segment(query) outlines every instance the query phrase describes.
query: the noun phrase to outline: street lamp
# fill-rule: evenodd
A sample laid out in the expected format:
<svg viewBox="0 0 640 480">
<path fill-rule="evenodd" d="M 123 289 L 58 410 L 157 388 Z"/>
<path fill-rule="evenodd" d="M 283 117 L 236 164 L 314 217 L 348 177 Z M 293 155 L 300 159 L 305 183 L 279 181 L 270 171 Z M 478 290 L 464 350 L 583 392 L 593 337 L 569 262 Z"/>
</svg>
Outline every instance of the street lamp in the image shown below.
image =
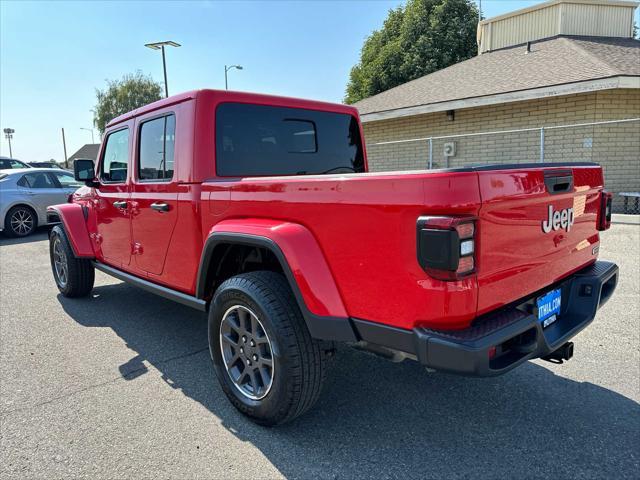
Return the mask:
<svg viewBox="0 0 640 480">
<path fill-rule="evenodd" d="M 81 130 L 89 131 L 91 134 L 92 140 L 92 144 L 95 144 L 94 136 L 94 132 L 92 128 L 90 128 L 80 127 Z"/>
<path fill-rule="evenodd" d="M 234 69 L 243 70 L 243 67 L 240 65 L 232 65 L 227 67 L 225 64 L 225 89 L 228 90 L 228 85 L 227 72 L 230 70 Z"/>
<path fill-rule="evenodd" d="M 175 42 L 171 41 L 164 41 L 162 42 L 158 42 L 145 44 L 145 46 L 154 50 L 161 50 L 162 52 L 163 68 L 164 74 L 165 92 L 165 96 L 168 97 L 168 89 L 167 76 L 165 56 L 165 46 L 180 47 L 181 45 Z"/>
<path fill-rule="evenodd" d="M 10 128 L 5 128 L 3 131 L 5 135 L 5 137 L 8 141 L 9 145 L 9 158 L 13 158 L 12 152 L 11 141 L 15 132 L 15 130 Z"/>
</svg>

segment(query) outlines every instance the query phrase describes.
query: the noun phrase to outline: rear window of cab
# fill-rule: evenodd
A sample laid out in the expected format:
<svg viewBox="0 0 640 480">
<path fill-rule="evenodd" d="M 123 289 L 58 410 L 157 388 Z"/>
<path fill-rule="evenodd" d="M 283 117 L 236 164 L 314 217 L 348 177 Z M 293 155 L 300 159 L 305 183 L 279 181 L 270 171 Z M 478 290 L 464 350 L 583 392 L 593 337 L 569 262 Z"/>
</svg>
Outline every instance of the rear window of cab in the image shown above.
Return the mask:
<svg viewBox="0 0 640 480">
<path fill-rule="evenodd" d="M 364 172 L 364 157 L 358 122 L 353 115 L 294 108 L 234 103 L 223 103 L 218 106 L 216 112 L 216 171 L 218 176 L 232 177 L 243 176 L 293 175 Z"/>
</svg>

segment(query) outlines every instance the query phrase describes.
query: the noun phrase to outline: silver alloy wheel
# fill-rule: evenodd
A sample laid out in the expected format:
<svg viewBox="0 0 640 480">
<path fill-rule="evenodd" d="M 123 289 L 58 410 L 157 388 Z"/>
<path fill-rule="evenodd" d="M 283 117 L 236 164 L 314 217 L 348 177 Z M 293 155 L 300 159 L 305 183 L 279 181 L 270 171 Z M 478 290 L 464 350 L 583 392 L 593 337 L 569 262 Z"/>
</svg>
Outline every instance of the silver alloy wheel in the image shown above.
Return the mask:
<svg viewBox="0 0 640 480">
<path fill-rule="evenodd" d="M 272 353 L 272 345 L 264 327 L 256 315 L 247 307 L 240 305 L 234 305 L 225 312 L 221 321 L 219 333 L 221 352 L 226 371 L 237 390 L 244 396 L 253 400 L 260 400 L 268 394 L 273 384 L 274 372 L 274 361 Z"/>
<path fill-rule="evenodd" d="M 53 247 L 53 251 L 54 265 L 56 275 L 58 282 L 62 288 L 66 287 L 68 280 L 68 265 L 67 258 L 62 245 L 61 239 L 57 236 L 54 241 Z"/>
<path fill-rule="evenodd" d="M 26 209 L 22 208 L 15 211 L 12 215 L 10 219 L 10 224 L 13 232 L 20 236 L 24 236 L 28 234 L 33 230 L 34 224 L 34 220 L 32 212 Z"/>
</svg>

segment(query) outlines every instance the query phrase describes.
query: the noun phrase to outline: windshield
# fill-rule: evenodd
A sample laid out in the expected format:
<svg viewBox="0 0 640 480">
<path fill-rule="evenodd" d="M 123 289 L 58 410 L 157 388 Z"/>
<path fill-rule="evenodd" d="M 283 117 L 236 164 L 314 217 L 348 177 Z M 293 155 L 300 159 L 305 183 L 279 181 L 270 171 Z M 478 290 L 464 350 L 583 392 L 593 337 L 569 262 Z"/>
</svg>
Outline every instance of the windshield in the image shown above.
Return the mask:
<svg viewBox="0 0 640 480">
<path fill-rule="evenodd" d="M 218 106 L 216 114 L 216 168 L 218 176 L 285 175 L 364 172 L 364 158 L 358 121 L 354 116 L 347 114 L 292 108 L 232 103 L 225 103 Z"/>
</svg>

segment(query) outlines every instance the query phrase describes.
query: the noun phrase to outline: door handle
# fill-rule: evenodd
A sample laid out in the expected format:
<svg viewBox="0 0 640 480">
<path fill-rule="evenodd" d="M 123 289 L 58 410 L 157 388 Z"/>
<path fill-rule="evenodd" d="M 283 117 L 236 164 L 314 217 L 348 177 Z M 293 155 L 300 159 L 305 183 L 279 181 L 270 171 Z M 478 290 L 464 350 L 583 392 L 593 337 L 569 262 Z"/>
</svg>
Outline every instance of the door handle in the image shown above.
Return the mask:
<svg viewBox="0 0 640 480">
<path fill-rule="evenodd" d="M 165 212 L 169 211 L 169 205 L 165 203 L 154 203 L 150 205 L 150 208 L 159 212 Z"/>
<path fill-rule="evenodd" d="M 113 206 L 119 209 L 126 209 L 127 207 L 128 202 L 126 201 L 115 201 L 114 203 L 113 201 Z"/>
</svg>

